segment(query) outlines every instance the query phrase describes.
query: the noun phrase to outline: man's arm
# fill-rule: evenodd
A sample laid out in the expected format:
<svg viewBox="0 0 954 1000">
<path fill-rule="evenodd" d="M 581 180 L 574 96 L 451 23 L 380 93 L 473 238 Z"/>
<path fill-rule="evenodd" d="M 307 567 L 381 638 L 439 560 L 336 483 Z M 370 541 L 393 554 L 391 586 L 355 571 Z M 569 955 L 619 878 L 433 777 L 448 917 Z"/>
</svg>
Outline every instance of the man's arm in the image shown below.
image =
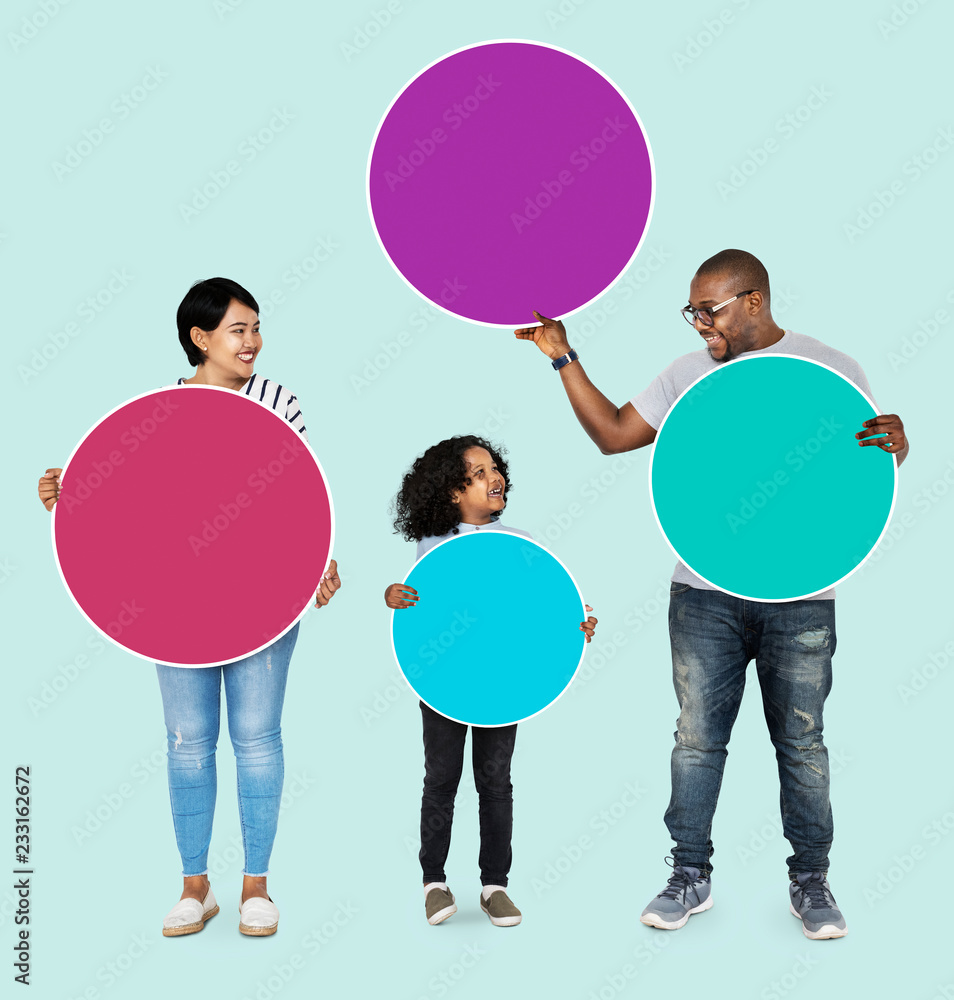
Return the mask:
<svg viewBox="0 0 954 1000">
<path fill-rule="evenodd" d="M 575 414 L 581 425 L 603 454 L 613 454 L 637 449 L 650 444 L 655 440 L 656 430 L 643 419 L 630 402 L 618 407 L 599 391 L 588 378 L 579 361 L 574 361 L 558 369 L 562 382 Z M 529 327 L 515 330 L 517 339 L 532 340 L 549 359 L 555 360 L 570 351 L 563 322 L 549 319 L 534 311 L 534 315 L 541 321 L 541 326 Z"/>
</svg>

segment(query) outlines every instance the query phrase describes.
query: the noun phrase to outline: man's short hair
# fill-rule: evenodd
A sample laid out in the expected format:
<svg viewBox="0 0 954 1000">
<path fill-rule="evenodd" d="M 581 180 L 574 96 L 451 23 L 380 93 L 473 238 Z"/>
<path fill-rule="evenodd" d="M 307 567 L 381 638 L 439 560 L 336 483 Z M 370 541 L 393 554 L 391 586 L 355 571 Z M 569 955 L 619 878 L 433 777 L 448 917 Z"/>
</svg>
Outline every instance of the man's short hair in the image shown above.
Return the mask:
<svg viewBox="0 0 954 1000">
<path fill-rule="evenodd" d="M 732 284 L 738 284 L 738 291 L 751 289 L 760 291 L 766 303 L 770 303 L 770 291 L 769 278 L 765 267 L 753 254 L 737 249 L 725 249 L 704 261 L 697 270 L 698 277 L 725 276 L 731 280 Z"/>
</svg>

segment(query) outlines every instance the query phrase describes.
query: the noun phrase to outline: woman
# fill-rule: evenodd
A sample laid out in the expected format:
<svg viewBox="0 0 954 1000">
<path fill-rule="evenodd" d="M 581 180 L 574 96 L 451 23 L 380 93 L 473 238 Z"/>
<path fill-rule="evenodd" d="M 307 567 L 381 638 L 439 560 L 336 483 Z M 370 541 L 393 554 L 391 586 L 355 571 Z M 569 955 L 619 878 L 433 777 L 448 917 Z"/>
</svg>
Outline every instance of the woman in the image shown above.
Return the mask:
<svg viewBox="0 0 954 1000">
<path fill-rule="evenodd" d="M 245 855 L 239 929 L 245 935 L 264 936 L 276 932 L 279 914 L 267 891 L 267 867 L 277 827 L 283 777 L 283 759 L 280 724 L 287 672 L 298 631 L 298 623 L 268 648 L 234 663 L 202 668 L 185 668 L 156 664 L 168 737 L 168 776 L 175 834 L 183 865 L 183 890 L 180 899 L 164 919 L 163 936 L 177 936 L 198 932 L 219 909 L 208 881 L 207 866 L 216 790 L 215 751 L 219 727 L 220 685 L 225 680 L 228 723 L 237 765 L 239 809 Z M 252 373 L 262 345 L 257 302 L 245 288 L 226 278 L 213 278 L 194 284 L 178 307 L 177 320 L 179 340 L 196 372 L 190 379 L 178 379 L 178 384 L 210 385 L 240 391 L 279 412 L 308 440 L 297 398 L 286 388 Z M 39 481 L 39 497 L 49 511 L 57 501 L 61 469 L 52 468 Z M 332 559 L 316 595 L 316 606 L 325 606 L 340 586 L 336 563 Z"/>
</svg>

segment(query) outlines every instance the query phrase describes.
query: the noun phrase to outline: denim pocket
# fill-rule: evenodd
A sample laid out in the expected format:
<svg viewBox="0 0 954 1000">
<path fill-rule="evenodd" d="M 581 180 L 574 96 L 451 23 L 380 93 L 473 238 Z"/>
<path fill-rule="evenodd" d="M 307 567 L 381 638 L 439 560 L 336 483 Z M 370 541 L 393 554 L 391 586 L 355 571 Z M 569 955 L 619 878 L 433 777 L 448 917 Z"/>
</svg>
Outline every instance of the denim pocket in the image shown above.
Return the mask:
<svg viewBox="0 0 954 1000">
<path fill-rule="evenodd" d="M 692 589 L 690 585 L 680 583 L 672 582 L 670 589 L 670 596 L 682 594 L 691 589 Z"/>
</svg>

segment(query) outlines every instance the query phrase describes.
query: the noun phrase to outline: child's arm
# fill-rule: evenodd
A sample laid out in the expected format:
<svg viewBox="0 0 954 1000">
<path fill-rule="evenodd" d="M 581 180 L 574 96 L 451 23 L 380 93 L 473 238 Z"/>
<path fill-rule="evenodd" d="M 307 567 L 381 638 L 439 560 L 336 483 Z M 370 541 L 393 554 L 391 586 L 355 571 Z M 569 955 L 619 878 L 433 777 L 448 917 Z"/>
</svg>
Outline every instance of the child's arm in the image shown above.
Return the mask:
<svg viewBox="0 0 954 1000">
<path fill-rule="evenodd" d="M 589 643 L 593 637 L 598 619 L 590 615 L 585 621 L 580 624 L 580 630 L 584 631 L 586 637 L 585 641 Z M 593 611 L 592 607 L 586 604 L 585 609 L 587 611 Z"/>
<path fill-rule="evenodd" d="M 401 609 L 415 606 L 419 600 L 418 593 L 415 589 L 404 584 L 394 583 L 386 589 L 384 597 L 388 607 L 394 609 Z"/>
</svg>

